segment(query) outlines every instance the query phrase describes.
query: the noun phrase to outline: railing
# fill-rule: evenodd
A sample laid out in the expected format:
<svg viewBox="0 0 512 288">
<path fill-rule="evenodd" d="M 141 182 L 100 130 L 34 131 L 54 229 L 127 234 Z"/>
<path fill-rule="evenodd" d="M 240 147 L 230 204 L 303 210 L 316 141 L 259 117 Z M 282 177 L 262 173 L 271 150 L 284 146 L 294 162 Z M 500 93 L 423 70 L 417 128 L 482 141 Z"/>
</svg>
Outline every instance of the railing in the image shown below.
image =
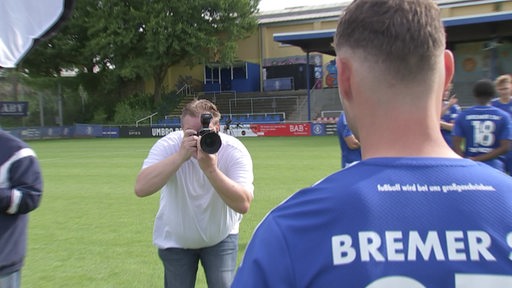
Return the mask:
<svg viewBox="0 0 512 288">
<path fill-rule="evenodd" d="M 191 86 L 187 84 L 184 84 L 176 93 L 178 96 L 181 93 L 185 93 L 185 95 L 187 95 L 191 94 Z"/>
<path fill-rule="evenodd" d="M 306 118 L 306 120 L 310 121 L 313 119 L 307 119 L 312 117 L 311 116 L 311 106 L 310 108 L 311 100 L 310 98 L 314 93 L 318 84 L 322 85 L 322 79 L 316 79 L 316 80 L 310 89 L 308 94 L 309 96 L 304 98 L 298 109 L 299 113 L 299 119 L 304 120 L 302 119 Z M 304 117 L 304 111 L 306 112 L 307 116 L 308 117 Z M 303 107 L 306 106 L 308 107 Z"/>
<path fill-rule="evenodd" d="M 217 96 L 223 94 L 229 94 L 234 96 L 233 98 L 236 102 L 237 96 L 237 91 L 235 90 L 227 90 L 223 91 L 205 91 L 200 93 L 203 94 L 204 99 L 208 99 L 209 100 L 213 103 L 216 104 L 217 100 Z"/>
<path fill-rule="evenodd" d="M 340 110 L 337 110 L 333 111 L 321 111 L 321 117 L 339 117 L 342 111 Z"/>
<path fill-rule="evenodd" d="M 152 123 L 152 119 L 156 114 L 157 116 L 158 112 L 156 112 L 152 114 L 136 121 L 136 127 L 138 127 L 139 123 L 149 118 L 150 120 L 150 125 L 152 125 L 153 121 Z"/>
<path fill-rule="evenodd" d="M 226 123 L 226 120 L 229 119 L 231 120 L 231 124 L 235 125 L 239 125 L 245 123 L 279 123 L 285 121 L 286 117 L 286 112 L 270 112 L 268 113 L 244 113 L 232 114 L 224 115 L 221 120 L 221 124 Z"/>
<path fill-rule="evenodd" d="M 286 120 L 286 112 L 264 112 L 260 113 L 243 113 L 223 114 L 220 123 L 225 124 L 228 119 L 231 119 L 231 123 L 235 124 L 248 123 L 273 123 L 282 122 Z M 158 123 L 164 125 L 180 125 L 180 115 L 166 115 L 165 117 L 166 123 Z"/>
<path fill-rule="evenodd" d="M 246 113 L 250 114 L 263 113 L 269 113 L 270 107 L 273 113 L 280 111 L 292 110 L 290 108 L 294 106 L 297 110 L 299 100 L 299 96 L 280 96 L 278 97 L 260 97 L 241 99 L 229 99 L 229 114 L 235 114 Z"/>
</svg>

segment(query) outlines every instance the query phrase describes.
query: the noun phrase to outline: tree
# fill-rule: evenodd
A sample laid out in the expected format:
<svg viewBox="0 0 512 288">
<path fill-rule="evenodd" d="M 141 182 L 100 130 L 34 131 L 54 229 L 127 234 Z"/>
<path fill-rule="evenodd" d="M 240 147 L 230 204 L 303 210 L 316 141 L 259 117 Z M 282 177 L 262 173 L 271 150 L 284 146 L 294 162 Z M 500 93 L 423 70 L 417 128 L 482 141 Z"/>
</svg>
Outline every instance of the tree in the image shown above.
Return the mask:
<svg viewBox="0 0 512 288">
<path fill-rule="evenodd" d="M 235 55 L 237 41 L 249 36 L 257 26 L 255 14 L 259 0 L 202 0 L 178 1 L 154 0 L 150 1 L 128 0 L 114 0 L 106 2 L 100 1 L 96 17 L 100 21 L 93 21 L 89 30 L 89 35 L 96 35 L 89 44 L 90 48 L 99 51 L 96 63 L 106 69 L 115 69 L 124 79 L 132 79 L 139 76 L 145 79 L 150 77 L 154 80 L 155 88 L 153 95 L 155 104 L 159 104 L 164 89 L 163 85 L 168 69 L 174 65 L 183 63 L 190 66 L 213 61 L 227 64 L 232 63 Z"/>
<path fill-rule="evenodd" d="M 29 75 L 31 80 L 26 81 L 28 85 L 32 85 L 39 91 L 51 91 L 57 96 L 60 90 L 68 92 L 73 91 L 75 95 L 79 95 L 76 87 L 84 87 L 89 95 L 93 96 L 93 99 L 102 99 L 104 95 L 108 95 L 108 89 L 101 85 L 102 77 L 93 73 L 95 53 L 89 49 L 88 44 L 91 40 L 88 31 L 90 25 L 90 21 L 95 21 L 94 18 L 96 9 L 90 9 L 88 6 L 92 1 L 76 1 L 71 16 L 54 35 L 51 39 L 41 40 L 38 45 L 34 46 L 18 66 L 18 69 Z M 60 74 L 65 70 L 77 72 L 75 79 L 64 79 Z M 84 116 L 91 113 L 86 113 L 82 108 L 80 120 L 85 121 L 93 116 Z M 105 94 L 95 92 L 99 91 L 105 91 Z M 90 101 L 94 104 L 98 104 L 98 101 Z"/>
<path fill-rule="evenodd" d="M 63 68 L 75 69 L 84 80 L 83 86 L 91 97 L 115 97 L 124 94 L 123 87 L 130 81 L 154 80 L 153 103 L 157 104 L 161 101 L 162 93 L 167 92 L 163 84 L 168 71 L 173 65 L 195 65 L 210 62 L 229 64 L 234 60 L 238 40 L 245 38 L 252 34 L 257 26 L 256 12 L 259 0 L 197 0 L 179 1 L 157 0 L 82 0 L 76 2 L 72 17 L 55 37 L 33 49 L 22 63 L 30 75 L 37 73 L 57 77 Z M 114 99 L 110 102 L 115 102 L 122 99 Z M 116 104 L 110 103 L 112 108 Z"/>
</svg>

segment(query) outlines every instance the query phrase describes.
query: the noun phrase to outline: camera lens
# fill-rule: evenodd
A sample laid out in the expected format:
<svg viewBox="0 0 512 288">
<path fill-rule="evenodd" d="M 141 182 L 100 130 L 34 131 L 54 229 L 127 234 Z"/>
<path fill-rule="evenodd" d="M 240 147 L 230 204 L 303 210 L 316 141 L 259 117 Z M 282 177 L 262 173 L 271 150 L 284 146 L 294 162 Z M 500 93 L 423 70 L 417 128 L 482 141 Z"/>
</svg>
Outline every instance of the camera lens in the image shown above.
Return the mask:
<svg viewBox="0 0 512 288">
<path fill-rule="evenodd" d="M 220 148 L 222 143 L 220 137 L 217 133 L 213 132 L 210 132 L 203 135 L 202 136 L 200 141 L 201 149 L 205 152 L 209 154 L 213 154 L 217 153 Z"/>
</svg>

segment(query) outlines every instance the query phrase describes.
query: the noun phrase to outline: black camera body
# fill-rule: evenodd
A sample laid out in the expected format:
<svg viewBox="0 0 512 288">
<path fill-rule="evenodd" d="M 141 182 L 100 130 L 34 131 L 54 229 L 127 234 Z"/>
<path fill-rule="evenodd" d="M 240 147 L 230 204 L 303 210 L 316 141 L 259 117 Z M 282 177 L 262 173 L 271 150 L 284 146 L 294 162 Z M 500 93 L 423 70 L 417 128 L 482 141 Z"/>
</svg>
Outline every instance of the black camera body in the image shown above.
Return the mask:
<svg viewBox="0 0 512 288">
<path fill-rule="evenodd" d="M 200 131 L 198 132 L 198 136 L 201 136 L 200 143 L 201 149 L 205 152 L 209 154 L 213 154 L 217 153 L 220 148 L 222 144 L 221 138 L 215 130 L 209 128 L 211 121 L 213 117 L 211 113 L 201 114 L 201 123 L 202 127 Z"/>
</svg>

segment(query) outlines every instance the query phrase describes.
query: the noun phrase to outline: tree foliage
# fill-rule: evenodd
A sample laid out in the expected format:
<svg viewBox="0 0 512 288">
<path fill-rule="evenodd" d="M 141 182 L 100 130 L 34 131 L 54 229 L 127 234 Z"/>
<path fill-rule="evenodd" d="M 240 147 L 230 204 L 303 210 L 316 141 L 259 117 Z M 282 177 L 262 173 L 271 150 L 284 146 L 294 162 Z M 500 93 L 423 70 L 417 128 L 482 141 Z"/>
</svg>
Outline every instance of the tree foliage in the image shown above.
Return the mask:
<svg viewBox="0 0 512 288">
<path fill-rule="evenodd" d="M 143 91 L 133 91 L 134 87 L 133 83 L 153 79 L 155 86 L 153 93 L 153 103 L 158 104 L 161 100 L 162 94 L 168 92 L 164 82 L 168 70 L 174 65 L 194 65 L 212 62 L 230 65 L 234 60 L 238 40 L 245 38 L 252 34 L 257 26 L 256 13 L 259 0 L 197 0 L 179 1 L 157 0 L 81 0 L 76 2 L 72 17 L 55 36 L 34 48 L 24 59 L 20 66 L 32 77 L 41 75 L 58 78 L 63 69 L 76 70 L 82 86 L 95 101 L 90 102 L 94 109 L 103 109 L 114 114 L 114 106 L 125 97 Z"/>
<path fill-rule="evenodd" d="M 48 76 L 58 76 L 62 69 L 75 69 L 81 74 L 93 74 L 83 78 L 85 88 L 89 93 L 106 95 L 125 95 L 123 87 L 127 82 L 153 79 L 155 86 L 153 93 L 155 103 L 159 103 L 163 93 L 170 92 L 163 85 L 168 69 L 177 64 L 190 66 L 212 62 L 230 65 L 234 60 L 238 41 L 251 35 L 257 27 L 256 13 L 259 0 L 195 0 L 179 1 L 157 0 L 81 0 L 76 2 L 72 17 L 55 36 L 34 48 L 22 63 L 23 68 L 27 69 L 30 74 L 42 74 Z"/>
</svg>

